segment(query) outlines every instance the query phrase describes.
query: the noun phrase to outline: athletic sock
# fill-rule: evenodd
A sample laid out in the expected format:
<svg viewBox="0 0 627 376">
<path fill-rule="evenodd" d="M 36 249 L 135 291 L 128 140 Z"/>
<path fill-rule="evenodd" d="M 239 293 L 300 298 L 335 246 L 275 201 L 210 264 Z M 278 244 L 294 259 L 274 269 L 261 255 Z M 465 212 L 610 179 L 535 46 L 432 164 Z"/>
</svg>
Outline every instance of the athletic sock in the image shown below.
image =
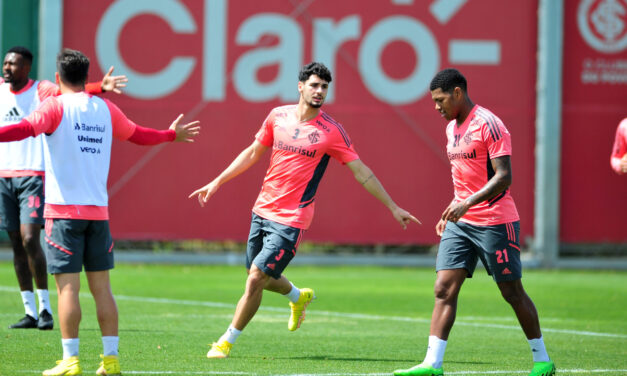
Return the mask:
<svg viewBox="0 0 627 376">
<path fill-rule="evenodd" d="M 527 340 L 531 349 L 534 362 L 546 362 L 550 361 L 542 336 L 540 338 Z"/>
<path fill-rule="evenodd" d="M 300 290 L 297 288 L 290 282 L 292 288 L 290 292 L 286 294 L 283 295 L 288 298 L 292 303 L 296 303 L 299 299 L 300 295 Z"/>
<path fill-rule="evenodd" d="M 108 356 L 113 355 L 117 356 L 118 352 L 119 336 L 102 336 L 103 352 L 104 356 Z"/>
<path fill-rule="evenodd" d="M 63 355 L 63 359 L 67 359 L 70 357 L 79 355 L 79 338 L 72 338 L 66 339 L 62 338 Z"/>
<path fill-rule="evenodd" d="M 34 319 L 38 319 L 38 317 L 36 301 L 34 292 L 26 290 L 27 291 L 21 291 L 21 295 L 23 302 L 26 314 L 34 318 Z"/>
<path fill-rule="evenodd" d="M 226 332 L 220 337 L 219 341 L 221 341 L 225 340 L 230 343 L 233 344 L 237 339 L 241 333 L 242 331 L 237 329 L 231 325 L 230 325 Z"/>
<path fill-rule="evenodd" d="M 36 290 L 39 302 L 39 310 L 40 314 L 43 310 L 47 310 L 50 314 L 52 314 L 52 310 L 50 305 L 49 296 L 49 291 L 46 289 L 38 289 Z"/>
<path fill-rule="evenodd" d="M 422 364 L 430 366 L 434 368 L 442 368 L 443 358 L 447 343 L 447 341 L 439 338 L 435 336 L 429 336 L 427 352 L 424 360 Z"/>
</svg>

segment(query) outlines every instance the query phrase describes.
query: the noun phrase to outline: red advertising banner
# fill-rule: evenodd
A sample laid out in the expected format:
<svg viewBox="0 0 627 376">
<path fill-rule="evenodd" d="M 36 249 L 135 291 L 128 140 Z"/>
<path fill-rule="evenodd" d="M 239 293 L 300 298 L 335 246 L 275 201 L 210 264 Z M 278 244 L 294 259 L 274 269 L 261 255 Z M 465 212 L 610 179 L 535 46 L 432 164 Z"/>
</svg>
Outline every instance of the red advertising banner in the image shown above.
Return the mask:
<svg viewBox="0 0 627 376">
<path fill-rule="evenodd" d="M 428 90 L 430 79 L 442 68 L 454 66 L 466 75 L 472 100 L 498 114 L 513 135 L 513 195 L 519 209 L 523 239 L 531 234 L 533 219 L 537 2 L 442 0 L 421 1 L 397 0 L 371 2 L 318 0 L 314 1 L 279 0 L 249 1 L 207 0 L 144 0 L 98 1 L 64 0 L 63 45 L 84 51 L 92 59 L 91 78 L 98 79 L 111 65 L 131 79 L 123 97 L 107 94 L 133 121 L 145 126 L 165 129 L 180 112 L 203 123 L 197 142 L 148 148 L 122 142 L 115 143 L 109 183 L 111 223 L 115 237 L 130 239 L 177 239 L 194 238 L 243 241 L 247 238 L 252 206 L 259 191 L 270 156 L 223 186 L 204 208 L 186 196 L 218 175 L 251 141 L 269 111 L 275 106 L 298 101 L 297 70 L 311 60 L 323 61 L 332 70 L 334 77 L 324 110 L 345 126 L 362 160 L 374 171 L 396 202 L 422 220 L 423 226 L 412 225 L 404 232 L 385 207 L 356 183 L 349 169 L 332 160 L 317 192 L 315 217 L 305 239 L 318 242 L 410 244 L 430 244 L 438 241 L 434 227 L 453 195 L 450 167 L 445 152 L 445 121 L 436 112 Z"/>
<path fill-rule="evenodd" d="M 627 116 L 627 0 L 610 1 L 600 0 L 565 1 L 564 60 L 563 84 L 561 211 L 561 241 L 566 242 L 627 242 L 627 221 L 624 216 L 627 205 L 627 176 L 618 176 L 610 167 L 610 157 L 617 127 L 620 121 Z"/>
</svg>

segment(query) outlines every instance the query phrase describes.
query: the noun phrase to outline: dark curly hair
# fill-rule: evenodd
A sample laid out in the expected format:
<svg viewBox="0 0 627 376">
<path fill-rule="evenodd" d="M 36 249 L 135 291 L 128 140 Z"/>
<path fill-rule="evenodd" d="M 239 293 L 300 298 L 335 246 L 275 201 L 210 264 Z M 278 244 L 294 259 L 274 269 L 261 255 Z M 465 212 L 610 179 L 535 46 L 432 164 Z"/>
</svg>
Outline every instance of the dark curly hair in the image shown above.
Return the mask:
<svg viewBox="0 0 627 376">
<path fill-rule="evenodd" d="M 311 75 L 316 75 L 329 83 L 332 81 L 332 76 L 330 71 L 324 64 L 317 62 L 311 62 L 302 68 L 299 73 L 299 82 L 306 82 Z"/>
<path fill-rule="evenodd" d="M 455 87 L 459 87 L 465 92 L 467 92 L 467 83 L 466 79 L 457 69 L 451 68 L 446 69 L 442 70 L 435 75 L 431 81 L 430 86 L 430 92 L 439 88 L 444 92 L 452 92 Z"/>
</svg>

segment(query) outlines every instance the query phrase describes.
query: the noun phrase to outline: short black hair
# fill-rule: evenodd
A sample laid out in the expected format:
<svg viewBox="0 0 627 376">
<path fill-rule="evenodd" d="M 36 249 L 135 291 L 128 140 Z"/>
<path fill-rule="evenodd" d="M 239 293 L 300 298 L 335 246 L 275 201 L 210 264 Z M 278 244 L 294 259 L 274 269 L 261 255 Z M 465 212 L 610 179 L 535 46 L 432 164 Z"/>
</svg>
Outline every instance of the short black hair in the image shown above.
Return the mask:
<svg viewBox="0 0 627 376">
<path fill-rule="evenodd" d="M 329 83 L 332 81 L 332 76 L 330 71 L 324 64 L 317 62 L 312 62 L 304 66 L 303 66 L 299 73 L 299 82 L 306 82 L 311 75 L 316 75 Z"/>
<path fill-rule="evenodd" d="M 21 46 L 14 46 L 7 51 L 7 55 L 9 53 L 15 53 L 20 55 L 30 64 L 32 64 L 33 59 L 33 55 L 29 49 L 25 47 Z"/>
<path fill-rule="evenodd" d="M 464 92 L 467 92 L 467 83 L 466 79 L 457 69 L 451 68 L 446 69 L 442 70 L 435 75 L 431 81 L 430 86 L 430 92 L 439 88 L 444 92 L 452 92 L 456 87 L 460 87 Z"/>
<path fill-rule="evenodd" d="M 62 81 L 71 85 L 80 85 L 86 83 L 90 63 L 89 59 L 80 51 L 65 48 L 57 56 L 57 70 Z"/>
</svg>

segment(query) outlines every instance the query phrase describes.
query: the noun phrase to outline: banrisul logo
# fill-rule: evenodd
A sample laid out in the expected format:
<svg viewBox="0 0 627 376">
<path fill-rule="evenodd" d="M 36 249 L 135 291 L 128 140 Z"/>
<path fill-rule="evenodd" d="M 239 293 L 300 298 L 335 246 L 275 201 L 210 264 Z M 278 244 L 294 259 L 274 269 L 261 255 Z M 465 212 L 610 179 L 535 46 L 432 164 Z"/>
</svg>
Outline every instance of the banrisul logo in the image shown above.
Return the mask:
<svg viewBox="0 0 627 376">
<path fill-rule="evenodd" d="M 617 53 L 627 49 L 627 24 L 626 20 L 627 10 L 627 0 L 581 0 L 578 10 L 577 17 L 578 27 L 581 34 L 588 45 L 598 51 L 605 53 Z"/>
<path fill-rule="evenodd" d="M 20 114 L 18 108 L 14 107 L 11 109 L 4 115 L 3 120 L 5 122 L 18 122 L 22 119 L 22 115 Z"/>
</svg>

